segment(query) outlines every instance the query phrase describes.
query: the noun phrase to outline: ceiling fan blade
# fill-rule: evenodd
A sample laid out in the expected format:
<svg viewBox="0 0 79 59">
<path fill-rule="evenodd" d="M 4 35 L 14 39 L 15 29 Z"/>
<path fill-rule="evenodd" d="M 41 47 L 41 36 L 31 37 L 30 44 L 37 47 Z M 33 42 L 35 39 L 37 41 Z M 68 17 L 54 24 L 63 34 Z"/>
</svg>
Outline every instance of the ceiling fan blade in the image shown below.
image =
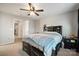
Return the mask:
<svg viewBox="0 0 79 59">
<path fill-rule="evenodd" d="M 41 9 L 40 10 L 36 10 L 36 12 L 43 12 L 45 10 Z"/>
<path fill-rule="evenodd" d="M 29 6 L 33 5 L 30 3 L 29 3 L 28 2 Z"/>
<path fill-rule="evenodd" d="M 20 10 L 28 11 L 30 10 L 20 8 Z"/>
<path fill-rule="evenodd" d="M 33 4 L 29 3 L 28 4 L 30 8 L 30 11 L 32 6 L 32 5 Z"/>
<path fill-rule="evenodd" d="M 38 17 L 39 15 L 39 14 L 35 12 L 34 12 Z"/>
<path fill-rule="evenodd" d="M 33 11 L 35 11 L 35 7 L 31 7 L 33 8 Z"/>
</svg>

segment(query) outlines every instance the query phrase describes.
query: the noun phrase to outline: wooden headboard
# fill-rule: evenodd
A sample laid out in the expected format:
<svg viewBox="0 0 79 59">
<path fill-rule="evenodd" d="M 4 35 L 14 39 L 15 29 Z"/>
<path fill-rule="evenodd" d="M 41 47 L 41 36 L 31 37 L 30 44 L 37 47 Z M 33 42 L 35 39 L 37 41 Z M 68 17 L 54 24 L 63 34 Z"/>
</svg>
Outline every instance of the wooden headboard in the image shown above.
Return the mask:
<svg viewBox="0 0 79 59">
<path fill-rule="evenodd" d="M 42 29 L 45 29 L 43 31 L 53 32 L 57 32 L 61 34 L 62 36 L 62 26 L 46 26 Z"/>
</svg>

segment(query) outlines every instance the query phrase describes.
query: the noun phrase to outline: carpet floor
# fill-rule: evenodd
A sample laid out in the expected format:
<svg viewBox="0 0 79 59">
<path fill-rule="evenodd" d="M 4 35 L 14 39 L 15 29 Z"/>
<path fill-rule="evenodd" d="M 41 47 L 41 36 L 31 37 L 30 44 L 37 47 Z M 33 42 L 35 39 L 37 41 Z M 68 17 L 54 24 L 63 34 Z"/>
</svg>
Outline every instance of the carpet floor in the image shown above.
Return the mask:
<svg viewBox="0 0 79 59">
<path fill-rule="evenodd" d="M 28 56 L 28 54 L 23 51 L 22 48 L 22 42 L 16 42 L 16 43 L 2 46 L 0 46 L 0 56 Z M 79 56 L 79 53 L 76 53 L 75 50 L 73 50 L 61 48 L 59 52 L 58 51 L 58 56 Z"/>
</svg>

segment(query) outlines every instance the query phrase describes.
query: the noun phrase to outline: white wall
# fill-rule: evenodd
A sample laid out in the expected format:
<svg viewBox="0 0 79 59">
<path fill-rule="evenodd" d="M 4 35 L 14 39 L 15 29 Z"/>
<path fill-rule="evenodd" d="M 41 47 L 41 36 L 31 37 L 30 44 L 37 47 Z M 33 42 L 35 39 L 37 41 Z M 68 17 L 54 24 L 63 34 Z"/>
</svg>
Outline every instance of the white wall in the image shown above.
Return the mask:
<svg viewBox="0 0 79 59">
<path fill-rule="evenodd" d="M 77 22 L 77 17 L 78 19 L 77 15 L 77 11 L 72 11 L 74 12 L 71 12 L 59 15 L 50 17 L 46 17 L 40 20 L 40 27 L 37 23 L 37 25 L 39 28 L 40 29 L 39 32 L 42 32 L 43 30 L 43 25 L 46 24 L 48 25 L 46 26 L 53 26 L 60 25 L 64 28 L 62 28 L 63 34 L 62 32 L 63 36 L 67 36 L 67 37 L 72 34 L 78 35 L 77 34 L 77 25 L 78 27 Z M 37 29 L 38 31 L 38 28 Z"/>
<path fill-rule="evenodd" d="M 76 12 L 71 16 L 73 16 L 72 23 L 72 33 L 76 35 L 77 37 L 78 31 L 78 11 L 74 11 Z"/>
<path fill-rule="evenodd" d="M 18 26 L 19 31 L 18 29 L 19 35 L 18 34 L 17 38 L 22 38 L 22 35 L 23 37 L 27 35 L 27 34 L 34 33 L 35 29 L 34 31 L 35 28 L 34 25 L 35 27 L 34 22 L 33 20 L 29 20 L 28 18 L 24 18 L 16 16 L 9 14 L 1 12 L 0 13 L 0 45 L 9 44 L 10 43 L 14 43 L 15 42 L 14 29 L 14 25 L 17 21 L 19 24 L 19 28 Z"/>
<path fill-rule="evenodd" d="M 23 34 L 22 32 L 22 37 L 25 37 L 28 33 L 29 35 L 29 21 L 27 20 L 25 21 L 23 21 L 22 30 Z"/>
<path fill-rule="evenodd" d="M 23 35 L 21 36 L 25 37 L 29 34 L 35 33 L 35 21 L 33 20 L 28 20 L 30 19 L 23 21 L 23 28 L 22 26 L 23 31 Z"/>
<path fill-rule="evenodd" d="M 10 16 L 6 14 L 0 13 L 0 45 L 6 44 L 9 43 L 13 43 L 14 41 L 14 34 L 13 36 L 14 32 L 14 23 L 13 25 L 14 22 L 11 16 Z"/>
<path fill-rule="evenodd" d="M 29 22 L 29 34 L 34 33 L 35 33 L 35 20 L 28 20 Z"/>
<path fill-rule="evenodd" d="M 35 20 L 35 24 L 34 22 L 35 28 L 35 33 L 41 32 L 40 31 L 40 20 Z"/>
<path fill-rule="evenodd" d="M 0 45 L 9 44 L 10 43 L 14 43 L 15 39 L 14 34 L 14 22 L 15 24 L 17 20 L 20 21 L 20 27 L 21 25 L 22 24 L 20 20 L 26 20 L 23 18 L 12 15 L 6 13 L 0 12 Z M 23 33 L 19 31 L 20 34 Z M 23 36 L 21 35 L 19 35 L 19 37 Z"/>
</svg>

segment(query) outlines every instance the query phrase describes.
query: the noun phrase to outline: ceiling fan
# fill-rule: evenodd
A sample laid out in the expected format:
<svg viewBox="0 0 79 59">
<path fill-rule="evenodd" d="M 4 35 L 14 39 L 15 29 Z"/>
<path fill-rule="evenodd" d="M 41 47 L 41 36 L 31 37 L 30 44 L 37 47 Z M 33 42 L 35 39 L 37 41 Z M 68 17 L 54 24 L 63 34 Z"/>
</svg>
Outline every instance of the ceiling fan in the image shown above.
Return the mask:
<svg viewBox="0 0 79 59">
<path fill-rule="evenodd" d="M 32 11 L 35 15 L 39 16 L 38 12 L 43 12 L 45 10 L 41 9 L 36 10 L 34 6 L 30 3 L 28 3 L 29 7 L 29 10 L 28 9 L 24 9 L 20 8 L 20 10 L 27 11 L 29 11 L 29 12 L 28 16 L 32 14 L 31 13 Z"/>
</svg>

